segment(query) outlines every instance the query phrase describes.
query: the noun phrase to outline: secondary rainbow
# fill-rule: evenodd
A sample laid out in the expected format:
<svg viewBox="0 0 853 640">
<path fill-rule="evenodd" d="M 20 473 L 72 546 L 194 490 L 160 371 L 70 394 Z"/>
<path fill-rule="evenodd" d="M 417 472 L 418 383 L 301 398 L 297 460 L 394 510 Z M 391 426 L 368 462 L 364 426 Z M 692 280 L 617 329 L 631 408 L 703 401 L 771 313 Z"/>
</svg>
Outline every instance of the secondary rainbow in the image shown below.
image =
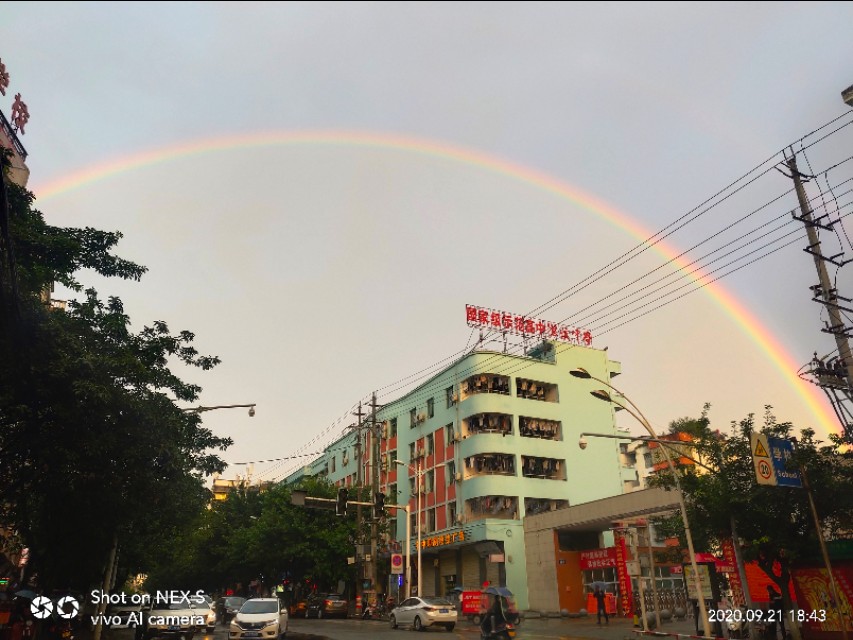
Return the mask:
<svg viewBox="0 0 853 640">
<path fill-rule="evenodd" d="M 478 167 L 534 186 L 566 199 L 606 220 L 641 241 L 653 235 L 629 216 L 597 197 L 545 173 L 483 152 L 447 143 L 416 137 L 364 131 L 326 130 L 314 131 L 308 130 L 293 132 L 265 132 L 224 136 L 212 139 L 207 138 L 154 149 L 97 164 L 33 188 L 37 198 L 44 200 L 133 169 L 192 156 L 241 148 L 310 145 L 318 145 L 381 148 L 435 157 Z M 817 387 L 801 380 L 795 373 L 800 366 L 795 360 L 747 308 L 718 282 L 709 283 L 701 274 L 693 273 L 685 259 L 676 257 L 681 253 L 664 242 L 658 242 L 653 249 L 688 273 L 695 282 L 705 283 L 705 290 L 759 347 L 779 370 L 786 381 L 803 400 L 827 433 L 839 433 L 837 421 Z"/>
</svg>

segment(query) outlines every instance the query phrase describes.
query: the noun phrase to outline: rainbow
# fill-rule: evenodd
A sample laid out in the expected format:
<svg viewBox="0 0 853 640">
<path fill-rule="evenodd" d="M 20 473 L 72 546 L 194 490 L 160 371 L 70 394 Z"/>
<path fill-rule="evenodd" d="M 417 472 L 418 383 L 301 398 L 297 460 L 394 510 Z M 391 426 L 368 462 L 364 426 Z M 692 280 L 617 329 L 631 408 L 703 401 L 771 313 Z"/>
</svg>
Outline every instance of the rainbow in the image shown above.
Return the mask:
<svg viewBox="0 0 853 640">
<path fill-rule="evenodd" d="M 90 166 L 34 188 L 34 192 L 41 201 L 137 168 L 198 155 L 241 148 L 310 145 L 320 145 L 379 148 L 412 153 L 475 166 L 536 187 L 573 203 L 595 214 L 643 242 L 653 234 L 627 215 L 595 196 L 545 173 L 480 151 L 429 139 L 375 132 L 335 130 L 313 131 L 294 132 L 281 131 L 231 135 L 212 139 L 203 139 L 157 148 Z M 802 398 L 821 426 L 829 433 L 838 433 L 841 429 L 818 388 L 801 380 L 796 373 L 800 366 L 796 361 L 750 311 L 718 282 L 709 282 L 700 274 L 692 273 L 687 260 L 677 257 L 681 253 L 663 241 L 654 246 L 661 255 L 689 273 L 694 282 L 706 284 L 705 290 L 766 355 L 797 395 Z"/>
</svg>

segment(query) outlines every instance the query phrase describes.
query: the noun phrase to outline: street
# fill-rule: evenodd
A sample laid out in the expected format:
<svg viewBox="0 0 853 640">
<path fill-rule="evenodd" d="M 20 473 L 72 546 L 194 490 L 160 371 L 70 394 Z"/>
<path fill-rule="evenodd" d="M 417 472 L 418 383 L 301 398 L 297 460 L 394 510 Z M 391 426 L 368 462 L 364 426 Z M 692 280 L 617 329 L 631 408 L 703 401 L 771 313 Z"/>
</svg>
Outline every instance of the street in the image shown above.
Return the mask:
<svg viewBox="0 0 853 640">
<path fill-rule="evenodd" d="M 593 640 L 623 640 L 627 638 L 642 637 L 634 634 L 632 621 L 621 618 L 611 618 L 609 626 L 598 626 L 594 617 L 580 618 L 526 618 L 518 628 L 517 640 L 548 640 L 582 638 Z M 288 639 L 293 640 L 321 640 L 325 638 L 336 640 L 392 640 L 396 638 L 410 638 L 413 631 L 406 629 L 391 629 L 386 621 L 365 621 L 358 619 L 309 619 L 298 618 L 289 620 Z M 422 633 L 448 638 L 463 638 L 469 640 L 479 640 L 479 628 L 463 619 L 449 634 L 444 628 L 429 628 Z M 668 633 L 691 634 L 695 632 L 692 620 L 681 620 L 666 624 L 661 630 Z M 227 640 L 227 626 L 218 625 L 214 634 L 197 635 L 195 640 Z M 124 629 L 109 630 L 106 640 L 133 640 L 133 631 Z"/>
</svg>

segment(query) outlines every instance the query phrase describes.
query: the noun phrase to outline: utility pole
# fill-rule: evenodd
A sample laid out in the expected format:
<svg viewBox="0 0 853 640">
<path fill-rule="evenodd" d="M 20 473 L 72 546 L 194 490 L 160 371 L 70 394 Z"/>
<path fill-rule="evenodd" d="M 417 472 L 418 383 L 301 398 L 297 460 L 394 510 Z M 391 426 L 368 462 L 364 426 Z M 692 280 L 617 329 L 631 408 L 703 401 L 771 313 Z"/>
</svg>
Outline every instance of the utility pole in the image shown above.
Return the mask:
<svg viewBox="0 0 853 640">
<path fill-rule="evenodd" d="M 813 256 L 819 279 L 819 283 L 811 288 L 814 294 L 813 300 L 825 306 L 830 319 L 823 331 L 834 335 L 839 355 L 833 364 L 825 363 L 815 355 L 810 373 L 827 395 L 840 422 L 845 436 L 853 437 L 853 357 L 848 339 L 852 328 L 846 326 L 841 314 L 842 310 L 853 314 L 853 308 L 842 306 L 839 301 L 850 304 L 853 300 L 839 296 L 830 279 L 826 265 L 827 261 L 840 268 L 849 261 L 837 261 L 841 254 L 829 257 L 822 254 L 817 228 L 832 230 L 833 222 L 824 223 L 827 213 L 814 220 L 802 180 L 802 174 L 798 171 L 796 157 L 792 148 L 787 164 L 794 182 L 801 213 L 800 217 L 794 214 L 794 218 L 805 224 L 809 245 L 804 251 Z"/>
<path fill-rule="evenodd" d="M 372 474 L 372 500 L 380 492 L 380 474 L 379 463 L 381 451 L 380 441 L 381 437 L 379 425 L 377 418 L 377 410 L 376 393 L 373 392 L 371 402 Z M 378 548 L 379 521 L 375 513 L 371 523 L 371 580 L 373 588 L 376 592 L 377 598 L 381 591 L 378 582 L 379 575 Z"/>
<path fill-rule="evenodd" d="M 362 421 L 364 414 L 362 410 L 362 403 L 359 401 L 357 416 L 358 420 L 355 427 L 356 431 L 356 454 L 357 474 L 356 485 L 358 493 L 358 501 L 356 515 L 356 552 L 357 574 L 356 591 L 357 601 L 361 600 L 362 592 L 363 566 L 363 559 L 361 555 L 363 541 L 362 534 L 362 506 L 360 503 L 362 500 L 361 492 L 363 479 L 362 478 L 362 468 L 363 464 L 362 455 Z"/>
</svg>

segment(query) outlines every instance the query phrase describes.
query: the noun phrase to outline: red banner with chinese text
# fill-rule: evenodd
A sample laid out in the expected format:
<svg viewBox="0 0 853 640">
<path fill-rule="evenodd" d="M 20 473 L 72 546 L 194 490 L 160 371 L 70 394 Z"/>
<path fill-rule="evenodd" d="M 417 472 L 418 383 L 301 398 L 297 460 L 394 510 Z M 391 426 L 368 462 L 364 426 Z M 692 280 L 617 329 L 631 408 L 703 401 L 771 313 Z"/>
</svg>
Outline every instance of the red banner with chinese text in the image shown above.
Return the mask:
<svg viewBox="0 0 853 640">
<path fill-rule="evenodd" d="M 727 573 L 728 582 L 732 592 L 732 605 L 737 608 L 746 603 L 744 588 L 739 571 L 738 572 L 734 545 L 732 539 L 727 538 L 722 540 L 721 544 L 723 556 L 727 564 L 735 568 L 734 572 Z"/>
<path fill-rule="evenodd" d="M 633 617 L 633 597 L 631 580 L 627 568 L 627 549 L 625 532 L 621 530 L 615 530 L 614 534 L 617 576 L 619 585 L 619 590 L 622 612 L 624 617 Z"/>
<path fill-rule="evenodd" d="M 579 552 L 579 570 L 589 570 L 617 566 L 616 551 L 615 546 L 602 549 L 585 550 Z"/>
</svg>

